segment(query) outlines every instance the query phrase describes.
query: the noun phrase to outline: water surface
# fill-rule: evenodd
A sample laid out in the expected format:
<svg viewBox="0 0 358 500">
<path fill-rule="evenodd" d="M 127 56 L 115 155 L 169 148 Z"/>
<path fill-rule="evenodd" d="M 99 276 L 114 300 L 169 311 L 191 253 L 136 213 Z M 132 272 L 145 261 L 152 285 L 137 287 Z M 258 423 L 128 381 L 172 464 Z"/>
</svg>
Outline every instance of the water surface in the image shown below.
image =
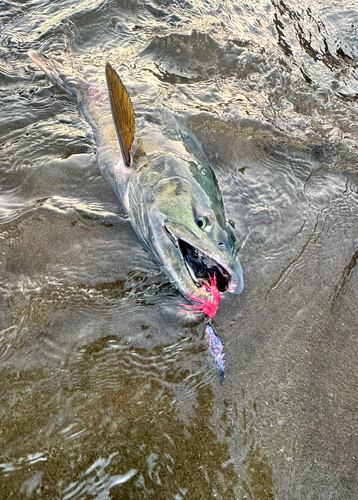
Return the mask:
<svg viewBox="0 0 358 500">
<path fill-rule="evenodd" d="M 9 499 L 38 498 L 60 499 L 107 498 L 299 500 L 348 500 L 357 498 L 358 270 L 358 11 L 354 1 L 252 1 L 246 2 L 130 0 L 101 1 L 33 0 L 26 2 L 4 1 L 0 15 L 0 381 L 0 497 Z M 220 183 L 228 217 L 235 229 L 246 286 L 241 296 L 224 294 L 214 325 L 226 349 L 226 378 L 222 385 L 206 346 L 203 320 L 180 313 L 178 304 L 183 300 L 136 238 L 120 203 L 99 171 L 91 130 L 81 117 L 74 101 L 36 70 L 26 54 L 30 47 L 72 62 L 74 67 L 99 71 L 108 59 L 118 69 L 132 96 L 136 108 L 152 114 L 170 135 L 173 115 L 181 123 L 183 138 L 199 141 Z"/>
</svg>

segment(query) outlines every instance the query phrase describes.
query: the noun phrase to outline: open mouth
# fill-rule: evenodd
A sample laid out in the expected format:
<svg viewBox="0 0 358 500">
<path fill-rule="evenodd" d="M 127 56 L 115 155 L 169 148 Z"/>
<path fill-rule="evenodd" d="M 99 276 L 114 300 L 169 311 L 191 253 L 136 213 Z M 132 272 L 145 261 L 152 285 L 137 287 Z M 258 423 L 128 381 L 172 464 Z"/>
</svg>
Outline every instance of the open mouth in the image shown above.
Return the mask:
<svg viewBox="0 0 358 500">
<path fill-rule="evenodd" d="M 217 287 L 220 292 L 226 291 L 231 281 L 231 277 L 228 271 L 221 265 L 184 240 L 177 238 L 177 243 L 183 257 L 183 259 L 192 278 L 195 284 L 198 286 L 204 281 L 208 282 L 210 278 L 214 278 L 215 274 L 217 281 Z"/>
</svg>

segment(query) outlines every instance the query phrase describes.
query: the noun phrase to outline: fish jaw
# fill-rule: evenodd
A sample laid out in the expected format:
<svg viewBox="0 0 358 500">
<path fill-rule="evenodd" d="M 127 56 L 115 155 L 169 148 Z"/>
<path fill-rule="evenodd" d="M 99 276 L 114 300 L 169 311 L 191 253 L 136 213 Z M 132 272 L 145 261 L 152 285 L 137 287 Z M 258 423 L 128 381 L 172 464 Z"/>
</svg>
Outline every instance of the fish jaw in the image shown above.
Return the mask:
<svg viewBox="0 0 358 500">
<path fill-rule="evenodd" d="M 156 258 L 163 270 L 174 284 L 180 293 L 189 301 L 194 297 L 207 301 L 211 301 L 213 297 L 205 286 L 197 280 L 195 278 L 189 266 L 187 266 L 183 255 L 180 249 L 179 241 L 174 234 L 169 231 L 165 223 L 162 223 L 160 233 L 159 230 L 151 241 L 156 243 L 151 245 L 150 249 Z"/>
<path fill-rule="evenodd" d="M 215 276 L 221 283 L 220 292 L 226 291 L 237 294 L 241 293 L 244 288 L 242 267 L 237 256 L 232 257 L 229 252 L 222 251 L 223 255 L 218 254 L 221 251 L 214 253 L 203 248 L 195 236 L 190 234 L 190 231 L 184 231 L 181 227 L 180 236 L 177 224 L 167 220 L 163 225 L 164 232 L 176 250 L 175 254 L 177 262 L 180 266 L 182 270 L 182 282 L 180 289 L 181 293 L 190 300 L 192 296 L 206 300 L 212 300 L 213 298 L 209 290 L 205 284 L 210 278 Z M 200 266 L 204 267 L 207 274 L 206 279 L 199 275 Z M 193 266 L 193 254 L 196 258 L 197 264 Z M 191 254 L 191 259 L 186 258 L 189 251 Z"/>
<path fill-rule="evenodd" d="M 234 294 L 240 294 L 243 290 L 244 286 L 243 273 L 241 264 L 238 257 L 236 255 L 236 257 L 233 261 L 232 267 L 233 275 L 235 278 L 229 284 L 227 291 Z"/>
</svg>

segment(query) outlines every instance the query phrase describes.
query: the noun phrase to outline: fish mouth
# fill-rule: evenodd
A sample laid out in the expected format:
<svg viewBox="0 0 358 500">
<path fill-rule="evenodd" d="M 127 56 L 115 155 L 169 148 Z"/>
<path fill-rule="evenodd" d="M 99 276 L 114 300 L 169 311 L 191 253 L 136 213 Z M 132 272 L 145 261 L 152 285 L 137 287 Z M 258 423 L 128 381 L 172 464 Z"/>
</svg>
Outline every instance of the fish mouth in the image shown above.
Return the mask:
<svg viewBox="0 0 358 500">
<path fill-rule="evenodd" d="M 167 235 L 180 252 L 182 259 L 193 282 L 199 288 L 204 288 L 202 283 L 208 282 L 216 276 L 218 291 L 223 292 L 228 291 L 233 292 L 237 286 L 237 278 L 235 272 L 228 266 L 224 263 L 219 261 L 211 256 L 205 253 L 200 249 L 186 240 L 177 236 L 165 225 L 164 227 Z"/>
<path fill-rule="evenodd" d="M 220 292 L 225 292 L 229 287 L 231 280 L 231 274 L 219 263 L 193 245 L 182 239 L 178 238 L 177 240 L 178 246 L 183 258 L 185 264 L 192 279 L 197 286 L 201 286 L 204 281 L 208 282 L 211 277 L 213 280 L 216 275 L 217 287 Z"/>
</svg>

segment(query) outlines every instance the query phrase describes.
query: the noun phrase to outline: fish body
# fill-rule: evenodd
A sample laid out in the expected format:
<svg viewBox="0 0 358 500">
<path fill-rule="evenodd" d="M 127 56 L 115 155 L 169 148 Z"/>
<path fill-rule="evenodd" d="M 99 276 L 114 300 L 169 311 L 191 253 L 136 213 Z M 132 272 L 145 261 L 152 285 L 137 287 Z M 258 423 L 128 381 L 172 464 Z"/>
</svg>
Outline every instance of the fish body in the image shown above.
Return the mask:
<svg viewBox="0 0 358 500">
<path fill-rule="evenodd" d="M 92 127 L 97 145 L 99 166 L 109 180 L 128 213 L 133 227 L 145 247 L 152 253 L 171 281 L 175 283 L 179 291 L 189 300 L 193 297 L 209 301 L 212 297 L 205 283 L 216 275 L 218 290 L 239 293 L 244 289 L 242 271 L 235 247 L 235 237 L 226 219 L 222 199 L 216 178 L 200 150 L 192 142 L 189 146 L 180 138 L 169 138 L 162 125 L 142 119 L 136 128 L 133 106 L 127 91 L 114 69 L 107 63 L 106 70 L 94 84 L 79 75 L 73 75 L 62 65 L 31 50 L 28 55 L 54 82 L 76 97 L 81 112 Z"/>
</svg>

